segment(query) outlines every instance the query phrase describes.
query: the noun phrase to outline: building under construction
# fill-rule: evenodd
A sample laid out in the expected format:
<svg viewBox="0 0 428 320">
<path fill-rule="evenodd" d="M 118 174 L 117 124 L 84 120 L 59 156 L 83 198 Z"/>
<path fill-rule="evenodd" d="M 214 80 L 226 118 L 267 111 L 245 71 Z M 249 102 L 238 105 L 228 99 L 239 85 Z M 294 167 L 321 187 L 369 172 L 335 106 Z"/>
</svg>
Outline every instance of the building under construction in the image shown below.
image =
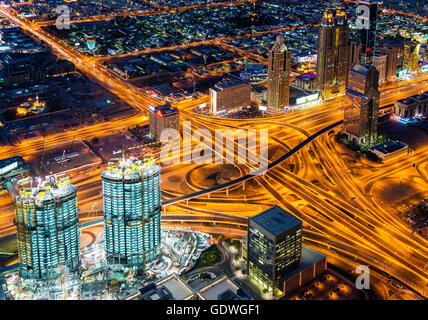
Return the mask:
<svg viewBox="0 0 428 320">
<path fill-rule="evenodd" d="M 144 271 L 147 263 L 151 262 L 159 257 L 161 253 L 160 247 L 161 243 L 161 199 L 160 178 L 161 170 L 159 165 L 154 164 L 153 160 L 142 161 L 130 156 L 129 160 L 124 158 L 116 163 L 110 163 L 108 169 L 102 173 L 104 221 L 105 225 L 105 245 L 106 259 L 110 264 L 119 265 L 132 268 L 136 271 Z"/>
<path fill-rule="evenodd" d="M 22 188 L 14 199 L 17 230 L 18 249 L 20 265 L 20 274 L 22 278 L 46 280 L 58 278 L 66 267 L 70 272 L 80 270 L 79 232 L 77 198 L 77 187 L 71 184 L 68 178 L 47 177 L 45 181 L 39 180 L 36 187 Z"/>
</svg>

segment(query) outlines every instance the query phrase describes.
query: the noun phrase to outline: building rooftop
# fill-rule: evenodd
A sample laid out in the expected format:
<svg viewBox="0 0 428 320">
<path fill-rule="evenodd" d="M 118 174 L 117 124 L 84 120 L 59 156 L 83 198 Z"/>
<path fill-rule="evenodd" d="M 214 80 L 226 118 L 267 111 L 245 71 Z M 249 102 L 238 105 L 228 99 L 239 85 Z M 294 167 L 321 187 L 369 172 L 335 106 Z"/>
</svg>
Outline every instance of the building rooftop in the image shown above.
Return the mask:
<svg viewBox="0 0 428 320">
<path fill-rule="evenodd" d="M 61 199 L 69 196 L 77 192 L 77 187 L 70 183 L 69 177 L 58 178 L 53 176 L 48 176 L 43 182 L 40 178 L 37 182 L 37 186 L 33 187 L 32 181 L 30 187 L 24 187 L 19 190 L 19 193 L 15 200 L 18 202 L 25 201 L 48 201 L 57 198 Z"/>
<path fill-rule="evenodd" d="M 294 270 L 288 273 L 282 277 L 282 281 L 284 281 L 290 278 L 304 270 L 314 264 L 326 258 L 327 257 L 323 254 L 318 252 L 310 248 L 303 245 L 302 246 L 302 253 L 301 264 Z"/>
<path fill-rule="evenodd" d="M 172 107 L 170 103 L 167 102 L 165 105 L 161 105 L 156 107 L 151 106 L 149 107 L 149 111 L 161 117 L 180 113 L 176 107 Z"/>
<path fill-rule="evenodd" d="M 314 73 L 307 73 L 299 75 L 296 77 L 305 81 L 310 81 L 316 79 L 316 74 Z"/>
<path fill-rule="evenodd" d="M 408 145 L 404 143 L 399 141 L 392 141 L 393 140 L 371 147 L 370 150 L 376 150 L 384 154 L 392 153 L 399 150 L 404 148 Z"/>
<path fill-rule="evenodd" d="M 249 83 L 241 79 L 235 79 L 227 78 L 218 83 L 211 89 L 216 90 L 224 90 L 224 89 L 240 85 L 244 84 L 248 84 Z"/>
<path fill-rule="evenodd" d="M 203 300 L 251 300 L 253 299 L 246 291 L 241 288 L 226 276 L 218 278 L 211 282 L 206 286 L 199 290 L 198 295 Z"/>
<path fill-rule="evenodd" d="M 410 99 L 412 99 L 420 103 L 421 103 L 428 100 L 428 92 L 422 92 L 421 94 L 417 94 L 410 97 Z"/>
<path fill-rule="evenodd" d="M 351 69 L 351 73 L 353 71 L 360 74 L 367 75 L 369 72 L 372 67 L 373 69 L 373 66 L 368 65 L 364 65 L 358 62 L 356 62 L 352 65 Z"/>
<path fill-rule="evenodd" d="M 274 236 L 278 235 L 282 233 L 287 230 L 299 225 L 303 222 L 290 213 L 289 213 L 278 206 L 276 205 L 269 209 L 249 219 L 270 233 Z"/>
<path fill-rule="evenodd" d="M 415 103 L 418 102 L 413 99 L 411 98 L 413 97 L 410 97 L 406 98 L 396 101 L 404 105 L 410 105 Z"/>
<path fill-rule="evenodd" d="M 29 166 L 21 156 L 16 156 L 12 157 L 0 160 L 0 178 L 11 176 L 15 175 L 22 171 L 28 170 Z"/>
<path fill-rule="evenodd" d="M 193 290 L 186 284 L 182 278 L 175 273 L 173 273 L 173 274 L 161 280 L 156 283 L 158 287 L 162 286 L 166 288 L 170 291 L 172 295 L 174 300 L 186 300 L 191 299 L 194 295 Z"/>
<path fill-rule="evenodd" d="M 115 163 L 114 162 L 110 162 L 107 170 L 102 172 L 102 177 L 105 178 L 115 180 L 131 180 L 140 179 L 143 177 L 149 177 L 161 171 L 160 166 L 154 163 L 153 159 L 149 159 L 144 162 L 134 157 L 130 157 L 127 159 L 123 158 L 119 161 Z"/>
<path fill-rule="evenodd" d="M 184 281 L 178 274 L 174 273 L 169 276 L 155 283 L 152 283 L 142 288 L 136 293 L 129 296 L 124 299 L 128 300 L 187 300 L 192 299 L 195 295 L 193 291 Z"/>
</svg>

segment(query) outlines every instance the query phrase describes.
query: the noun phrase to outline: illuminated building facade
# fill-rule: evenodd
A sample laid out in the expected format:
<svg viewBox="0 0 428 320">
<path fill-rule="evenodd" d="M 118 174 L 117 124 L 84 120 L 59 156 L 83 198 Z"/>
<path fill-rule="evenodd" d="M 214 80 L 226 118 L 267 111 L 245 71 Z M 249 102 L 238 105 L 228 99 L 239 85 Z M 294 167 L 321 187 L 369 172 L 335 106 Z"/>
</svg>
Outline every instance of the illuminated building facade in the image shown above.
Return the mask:
<svg viewBox="0 0 428 320">
<path fill-rule="evenodd" d="M 354 41 L 350 41 L 349 43 L 348 56 L 348 68 L 350 68 L 355 62 L 359 61 L 360 57 L 361 48 L 361 44 L 358 44 L 360 43 Z M 349 75 L 349 71 L 348 69 L 348 73 Z"/>
<path fill-rule="evenodd" d="M 249 106 L 251 103 L 251 84 L 238 78 L 227 78 L 222 81 L 217 83 L 213 88 L 210 88 L 209 93 L 210 110 L 212 114 L 217 115 L 223 114 L 240 108 Z"/>
<path fill-rule="evenodd" d="M 302 241 L 302 221 L 298 219 L 278 206 L 273 207 L 249 219 L 248 226 L 248 268 L 250 277 L 260 284 L 274 295 L 281 295 L 283 288 L 282 277 L 299 266 L 301 261 Z"/>
<path fill-rule="evenodd" d="M 349 28 L 345 12 L 338 11 L 334 14 L 331 12 L 325 12 L 321 21 L 321 24 L 319 28 L 318 41 L 317 79 L 317 83 L 323 100 L 332 98 L 336 96 L 345 94 L 347 77 L 349 66 L 348 62 L 349 46 L 348 40 Z"/>
<path fill-rule="evenodd" d="M 278 36 L 269 54 L 268 63 L 268 77 L 267 82 L 268 84 L 267 101 L 268 106 L 275 108 L 281 108 L 289 105 L 290 77 L 290 51 L 288 51 L 283 37 Z"/>
<path fill-rule="evenodd" d="M 107 170 L 102 173 L 103 199 L 105 226 L 105 247 L 107 259 L 111 264 L 119 264 L 130 267 L 137 271 L 144 270 L 146 265 L 160 256 L 161 234 L 161 201 L 160 178 L 161 170 L 159 165 L 155 165 L 152 160 L 142 161 L 132 157 L 127 160 L 123 159 L 116 164 L 110 164 Z"/>
<path fill-rule="evenodd" d="M 64 266 L 70 271 L 77 271 L 80 266 L 80 257 L 79 234 L 77 199 L 77 187 L 70 184 L 68 177 L 58 181 L 52 177 L 35 187 L 22 189 L 14 200 L 17 227 L 18 249 L 20 265 L 20 275 L 27 279 L 53 279 L 60 275 L 60 267 Z"/>
<path fill-rule="evenodd" d="M 346 95 L 348 101 L 344 111 L 344 133 L 348 135 L 348 138 L 359 144 L 371 144 L 377 135 L 377 128 L 379 105 L 380 94 L 378 90 L 379 74 L 375 67 L 366 65 L 356 62 L 351 68 L 348 81 L 348 85 Z"/>
<path fill-rule="evenodd" d="M 403 54 L 403 68 L 411 72 L 415 72 L 418 71 L 419 67 L 419 60 L 420 44 L 416 43 L 408 43 L 404 45 Z"/>
<path fill-rule="evenodd" d="M 423 117 L 428 115 L 428 92 L 424 92 L 404 99 L 399 100 L 394 103 L 394 115 L 400 118 L 407 119 L 412 119 L 416 117 Z"/>
<path fill-rule="evenodd" d="M 376 33 L 377 24 L 378 6 L 380 1 L 376 0 L 358 0 L 359 8 L 363 9 L 359 14 L 363 18 L 357 22 L 359 33 L 359 39 L 361 46 L 360 62 L 365 65 L 369 65 L 373 64 L 374 60 L 375 49 Z"/>
<path fill-rule="evenodd" d="M 382 83 L 385 81 L 386 81 L 387 63 L 387 59 L 388 59 L 387 55 L 379 53 L 376 53 L 374 59 L 374 65 L 379 73 L 379 82 Z"/>
<path fill-rule="evenodd" d="M 149 110 L 150 134 L 158 141 L 160 140 L 161 136 L 163 130 L 168 129 L 175 129 L 179 133 L 179 112 L 177 108 L 171 107 L 170 103 L 160 106 L 154 107 L 150 105 Z"/>
<path fill-rule="evenodd" d="M 397 60 L 398 50 L 397 48 L 393 48 L 383 47 L 381 50 L 382 54 L 386 55 L 387 57 L 386 68 L 386 72 L 385 76 L 386 80 L 392 80 L 396 77 L 397 67 Z"/>
</svg>

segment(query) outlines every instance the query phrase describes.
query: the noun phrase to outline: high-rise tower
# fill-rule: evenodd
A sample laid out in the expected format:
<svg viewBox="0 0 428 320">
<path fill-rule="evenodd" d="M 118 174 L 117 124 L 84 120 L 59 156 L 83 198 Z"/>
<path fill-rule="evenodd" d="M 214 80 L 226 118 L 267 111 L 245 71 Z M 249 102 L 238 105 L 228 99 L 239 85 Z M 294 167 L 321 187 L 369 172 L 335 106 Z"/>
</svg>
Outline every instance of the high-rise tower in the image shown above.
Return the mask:
<svg viewBox="0 0 428 320">
<path fill-rule="evenodd" d="M 270 107 L 275 108 L 285 107 L 284 106 L 289 106 L 290 73 L 290 53 L 287 49 L 284 38 L 279 35 L 269 54 L 268 63 L 268 91 L 267 102 Z"/>
<path fill-rule="evenodd" d="M 38 187 L 22 188 L 14 200 L 17 227 L 18 247 L 20 266 L 20 273 L 23 278 L 30 279 L 53 279 L 59 276 L 61 265 L 67 267 L 69 271 L 77 271 L 80 266 L 79 234 L 77 200 L 77 187 L 69 183 L 69 178 L 64 178 L 59 181 L 51 176 L 46 181 L 38 183 Z"/>
<path fill-rule="evenodd" d="M 378 115 L 380 99 L 380 94 L 378 90 L 379 73 L 374 64 L 376 33 L 377 7 L 380 2 L 372 0 L 359 0 L 357 10 L 357 26 L 360 30 L 360 42 L 361 48 L 360 57 L 360 61 L 353 64 L 349 72 L 347 89 L 346 90 L 347 104 L 344 109 L 344 116 L 343 131 L 349 138 L 359 144 L 366 144 L 371 145 L 377 137 L 377 133 Z"/>
<path fill-rule="evenodd" d="M 338 11 L 334 14 L 331 12 L 325 12 L 321 21 L 321 24 L 319 28 L 318 41 L 317 74 L 317 83 L 323 100 L 332 98 L 336 96 L 345 94 L 349 65 L 348 59 L 349 51 L 348 37 L 349 35 L 349 28 L 345 12 Z"/>
<path fill-rule="evenodd" d="M 358 0 L 357 15 L 357 21 L 356 23 L 359 30 L 359 40 L 361 45 L 361 49 L 360 60 L 361 64 L 372 65 L 374 61 L 376 38 L 377 19 L 378 11 L 378 5 L 382 2 L 378 0 Z"/>
<path fill-rule="evenodd" d="M 142 161 L 132 157 L 128 159 L 123 159 L 115 164 L 110 164 L 107 170 L 102 173 L 104 218 L 105 222 L 105 247 L 107 259 L 110 263 L 128 266 L 140 271 L 145 270 L 146 264 L 156 259 L 160 255 L 161 233 L 161 215 L 160 166 L 155 164 L 152 160 Z"/>
<path fill-rule="evenodd" d="M 419 67 L 419 57 L 420 45 L 419 43 L 415 43 L 407 42 L 409 43 L 405 43 L 403 50 L 403 68 L 409 71 L 409 72 L 413 72 L 418 71 Z"/>
<path fill-rule="evenodd" d="M 348 85 L 346 93 L 348 100 L 348 105 L 345 106 L 344 115 L 344 133 L 348 135 L 348 138 L 353 140 L 360 145 L 361 143 L 370 144 L 377 137 L 377 128 L 380 94 L 378 90 L 379 73 L 373 65 L 366 65 L 356 62 L 351 68 L 348 81 Z"/>
<path fill-rule="evenodd" d="M 283 291 L 282 281 L 282 277 L 299 266 L 302 258 L 301 254 L 302 250 L 302 221 L 295 217 L 278 206 L 273 207 L 259 214 L 248 219 L 248 268 L 250 277 L 258 282 L 275 295 Z"/>
</svg>

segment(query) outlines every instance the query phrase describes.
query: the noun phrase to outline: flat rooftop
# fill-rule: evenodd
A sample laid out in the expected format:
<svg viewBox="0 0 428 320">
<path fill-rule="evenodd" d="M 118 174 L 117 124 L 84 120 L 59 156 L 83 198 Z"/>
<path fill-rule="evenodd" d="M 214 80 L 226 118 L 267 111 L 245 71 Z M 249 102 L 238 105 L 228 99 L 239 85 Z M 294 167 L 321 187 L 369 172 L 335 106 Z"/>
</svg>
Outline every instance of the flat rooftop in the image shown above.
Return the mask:
<svg viewBox="0 0 428 320">
<path fill-rule="evenodd" d="M 428 92 L 422 92 L 421 94 L 417 94 L 410 97 L 412 99 L 420 103 L 421 103 L 427 100 L 428 98 Z"/>
<path fill-rule="evenodd" d="M 224 89 L 245 84 L 247 84 L 249 83 L 241 79 L 229 79 L 227 78 L 219 82 L 214 86 L 213 90 L 224 90 Z"/>
<path fill-rule="evenodd" d="M 211 282 L 206 286 L 199 290 L 198 294 L 201 299 L 206 300 L 251 300 L 253 299 L 246 291 L 241 288 L 226 276 L 222 276 L 224 277 L 218 278 Z"/>
<path fill-rule="evenodd" d="M 127 300 L 139 300 L 143 296 L 149 297 L 148 301 L 149 300 L 158 300 L 162 297 L 159 296 L 159 289 L 166 289 L 162 293 L 170 292 L 172 296 L 171 299 L 174 300 L 188 300 L 194 297 L 195 293 L 193 291 L 179 275 L 174 273 L 169 276 L 154 283 L 148 285 L 142 288 L 136 293 L 129 296 L 124 299 Z M 141 294 L 141 290 L 143 290 L 143 295 Z"/>
<path fill-rule="evenodd" d="M 302 254 L 301 263 L 299 267 L 283 276 L 281 281 L 284 281 L 290 278 L 311 266 L 327 257 L 323 254 L 318 252 L 310 248 L 303 245 L 302 246 Z"/>
<path fill-rule="evenodd" d="M 404 148 L 408 145 L 404 143 L 399 141 L 387 141 L 389 142 L 382 143 L 373 147 L 369 149 L 372 150 L 376 150 L 384 154 L 392 153 L 399 150 Z"/>
<path fill-rule="evenodd" d="M 149 111 L 153 113 L 159 113 L 163 116 L 165 116 L 179 113 L 178 109 L 176 107 L 172 107 L 171 104 L 167 103 L 168 104 L 158 106 L 156 107 L 149 107 Z"/>
<path fill-rule="evenodd" d="M 156 283 L 158 287 L 164 286 L 165 287 L 172 293 L 174 301 L 175 300 L 187 300 L 193 297 L 194 295 L 193 291 L 184 281 L 184 280 L 175 273 L 173 273 L 173 274 L 161 280 Z"/>
<path fill-rule="evenodd" d="M 409 105 L 417 103 L 418 102 L 413 99 L 411 98 L 413 97 L 407 97 L 409 98 L 405 98 L 397 101 L 398 102 L 405 105 Z"/>
<path fill-rule="evenodd" d="M 280 207 L 276 205 L 269 209 L 257 215 L 250 218 L 250 220 L 270 233 L 274 236 L 278 235 L 289 229 L 293 228 L 301 224 L 302 221 Z"/>
<path fill-rule="evenodd" d="M 0 160 L 0 178 L 3 182 L 4 181 L 3 179 L 13 178 L 22 172 L 28 171 L 28 173 L 30 168 L 29 166 L 21 156 L 15 156 L 13 157 L 7 158 Z"/>
<path fill-rule="evenodd" d="M 351 71 L 353 71 L 364 75 L 368 74 L 369 70 L 373 67 L 372 66 L 364 65 L 358 62 L 357 62 L 351 67 Z"/>
</svg>

